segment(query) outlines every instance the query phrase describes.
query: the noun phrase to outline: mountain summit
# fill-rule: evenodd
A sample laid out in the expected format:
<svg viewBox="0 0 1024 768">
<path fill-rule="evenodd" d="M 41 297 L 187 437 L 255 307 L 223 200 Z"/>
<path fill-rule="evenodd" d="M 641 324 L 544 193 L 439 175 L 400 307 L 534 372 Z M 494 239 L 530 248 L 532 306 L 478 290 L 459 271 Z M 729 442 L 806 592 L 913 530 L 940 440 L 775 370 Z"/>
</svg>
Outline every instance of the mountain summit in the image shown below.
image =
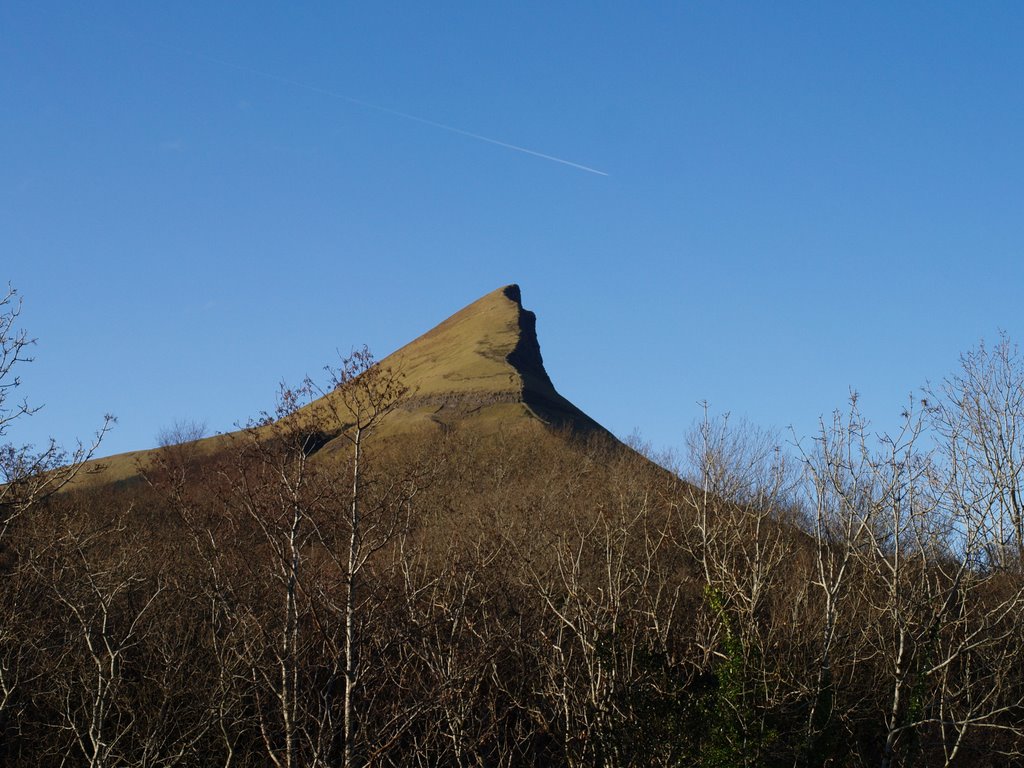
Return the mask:
<svg viewBox="0 0 1024 768">
<path fill-rule="evenodd" d="M 519 285 L 510 284 L 483 296 L 376 364 L 399 372 L 410 389 L 410 397 L 381 423 L 381 433 L 388 436 L 415 433 L 425 430 L 463 428 L 489 434 L 512 429 L 562 428 L 578 434 L 600 433 L 608 436 L 607 431 L 556 391 L 546 371 L 537 338 L 535 313 L 523 308 Z M 153 461 L 153 451 L 136 451 L 93 461 L 75 485 L 95 485 L 132 480 Z M 228 446 L 230 435 L 220 435 L 200 440 L 196 446 L 202 454 L 215 455 Z"/>
<path fill-rule="evenodd" d="M 534 418 L 548 425 L 582 431 L 603 430 L 599 425 L 556 391 L 545 369 L 536 332 L 536 315 L 522 307 L 520 286 L 511 284 L 483 296 L 380 362 L 402 373 L 414 394 L 405 410 L 404 427 L 409 427 L 425 418 L 440 426 L 452 426 L 467 419 L 479 424 L 496 426 L 507 419 Z"/>
</svg>

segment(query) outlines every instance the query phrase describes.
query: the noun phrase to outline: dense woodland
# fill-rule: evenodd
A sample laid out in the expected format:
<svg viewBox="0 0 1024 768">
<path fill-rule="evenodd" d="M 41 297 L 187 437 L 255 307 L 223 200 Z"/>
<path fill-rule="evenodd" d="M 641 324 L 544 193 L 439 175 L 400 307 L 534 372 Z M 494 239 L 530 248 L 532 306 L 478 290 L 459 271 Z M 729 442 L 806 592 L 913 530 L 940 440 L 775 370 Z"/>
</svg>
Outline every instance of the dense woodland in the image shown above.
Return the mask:
<svg viewBox="0 0 1024 768">
<path fill-rule="evenodd" d="M 899 434 L 879 436 L 862 420 L 855 397 L 798 447 L 756 428 L 709 416 L 695 424 L 684 456 L 656 461 L 605 437 L 519 429 L 486 436 L 462 429 L 387 440 L 375 428 L 408 393 L 400 378 L 360 352 L 331 377 L 324 410 L 299 410 L 321 393 L 308 386 L 282 392 L 276 410 L 235 435 L 229 449 L 213 457 L 197 453 L 190 426 L 172 428 L 143 480 L 121 487 L 56 493 L 90 454 L 4 447 L 0 504 L 0 764 L 7 766 L 871 766 L 1024 765 L 1024 364 L 1009 340 L 965 354 L 951 377 L 907 405 Z M 31 341 L 18 327 L 16 296 L 7 297 L 0 324 L 0 438 L 15 419 L 29 417 L 15 379 Z M 326 434 L 346 436 L 345 449 L 322 450 Z"/>
</svg>

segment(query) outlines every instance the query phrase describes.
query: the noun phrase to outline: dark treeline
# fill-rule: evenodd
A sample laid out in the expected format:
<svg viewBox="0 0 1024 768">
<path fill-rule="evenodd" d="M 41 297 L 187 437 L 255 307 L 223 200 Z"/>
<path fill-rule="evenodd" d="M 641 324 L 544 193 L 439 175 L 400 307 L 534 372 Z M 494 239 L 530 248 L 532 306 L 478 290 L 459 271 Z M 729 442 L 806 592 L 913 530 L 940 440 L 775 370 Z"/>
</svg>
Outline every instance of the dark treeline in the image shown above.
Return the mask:
<svg viewBox="0 0 1024 768">
<path fill-rule="evenodd" d="M 114 489 L 44 494 L 64 479 L 53 457 L 31 464 L 25 452 L 8 450 L 0 507 L 0 762 L 6 766 L 801 766 L 1018 765 L 1024 748 L 1024 532 L 1020 493 L 1024 430 L 1024 380 L 1015 351 L 1005 343 L 965 355 L 960 371 L 905 415 L 899 435 L 875 437 L 860 417 L 855 399 L 793 457 L 758 429 L 707 417 L 692 430 L 685 459 L 670 471 L 617 444 L 528 429 L 484 437 L 467 431 L 391 440 L 376 425 L 406 393 L 398 378 L 357 357 L 336 374 L 320 410 L 300 409 L 314 392 L 285 392 L 278 412 L 234 436 L 228 449 L 211 458 L 170 434 L 144 481 Z"/>
</svg>

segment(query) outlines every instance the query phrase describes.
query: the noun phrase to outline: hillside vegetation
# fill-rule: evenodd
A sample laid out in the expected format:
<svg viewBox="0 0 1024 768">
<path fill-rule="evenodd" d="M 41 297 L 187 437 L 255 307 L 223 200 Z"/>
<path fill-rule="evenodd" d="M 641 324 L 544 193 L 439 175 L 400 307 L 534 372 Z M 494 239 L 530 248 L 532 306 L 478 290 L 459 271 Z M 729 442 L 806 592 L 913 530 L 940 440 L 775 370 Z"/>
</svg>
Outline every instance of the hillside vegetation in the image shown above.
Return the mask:
<svg viewBox="0 0 1024 768">
<path fill-rule="evenodd" d="M 378 364 L 364 349 L 342 362 L 325 381 L 283 390 L 273 410 L 237 432 L 198 441 L 187 429 L 169 433 L 156 450 L 106 459 L 6 449 L 0 507 L 0 764 L 14 766 L 803 766 L 1018 765 L 1024 756 L 1024 518 L 1019 490 L 1024 461 L 1024 366 L 1008 340 L 966 354 L 957 373 L 906 410 L 900 434 L 875 437 L 852 399 L 797 456 L 788 455 L 770 433 L 707 416 L 695 426 L 678 463 L 623 445 L 556 392 L 543 367 L 532 318 L 512 286 L 489 294 Z M 11 385 L 29 340 L 16 328 L 17 304 L 8 296 L 1 333 L 0 383 Z M 12 385 L 0 390 L 0 428 L 27 413 L 11 407 Z"/>
</svg>

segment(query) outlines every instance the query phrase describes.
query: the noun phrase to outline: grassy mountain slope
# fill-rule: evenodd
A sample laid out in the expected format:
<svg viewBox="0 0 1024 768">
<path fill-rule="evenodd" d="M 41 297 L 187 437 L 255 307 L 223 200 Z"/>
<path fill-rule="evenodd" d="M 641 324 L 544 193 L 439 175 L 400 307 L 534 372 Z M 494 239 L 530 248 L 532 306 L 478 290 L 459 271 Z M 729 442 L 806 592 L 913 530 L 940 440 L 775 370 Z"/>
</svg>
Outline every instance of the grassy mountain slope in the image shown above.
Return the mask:
<svg viewBox="0 0 1024 768">
<path fill-rule="evenodd" d="M 513 283 L 485 295 L 378 363 L 401 373 L 410 391 L 408 399 L 381 424 L 380 434 L 393 437 L 428 430 L 449 429 L 457 426 L 487 434 L 502 430 L 535 430 L 547 427 L 565 428 L 576 433 L 609 433 L 555 390 L 545 369 L 536 332 L 536 315 L 522 307 L 520 288 Z M 134 480 L 153 460 L 153 451 L 134 451 L 90 462 L 75 484 L 79 488 Z M 212 456 L 225 449 L 231 440 L 230 434 L 202 439 L 195 447 L 200 455 Z M 321 449 L 328 456 L 336 446 L 330 438 Z M 315 402 L 305 408 L 306 414 L 315 412 L 319 404 Z"/>
</svg>

